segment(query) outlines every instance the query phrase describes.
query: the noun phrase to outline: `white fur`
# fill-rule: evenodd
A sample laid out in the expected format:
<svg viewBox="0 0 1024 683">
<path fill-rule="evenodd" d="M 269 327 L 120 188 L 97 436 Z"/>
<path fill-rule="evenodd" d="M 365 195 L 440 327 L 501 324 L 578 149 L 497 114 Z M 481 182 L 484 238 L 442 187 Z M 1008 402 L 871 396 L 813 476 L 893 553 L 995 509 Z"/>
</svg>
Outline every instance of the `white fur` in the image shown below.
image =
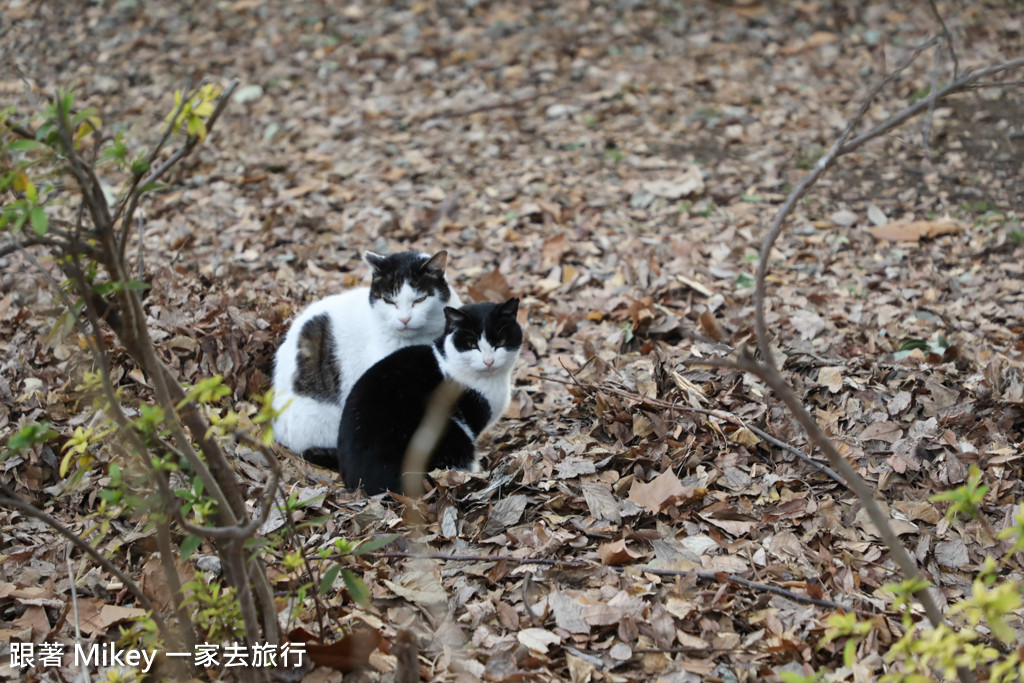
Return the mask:
<svg viewBox="0 0 1024 683">
<path fill-rule="evenodd" d="M 484 338 L 478 339 L 479 348 L 461 352 L 455 348 L 452 335 L 445 337 L 443 357 L 435 347 L 434 352 L 441 372 L 464 386 L 477 391 L 484 396 L 490 407 L 490 416 L 485 429 L 495 423 L 505 411 L 511 401 L 511 375 L 519 354 L 518 348 L 514 351 L 501 347 L 494 348 Z"/>
<path fill-rule="evenodd" d="M 305 309 L 293 322 L 276 354 L 273 383 L 275 394 L 273 406 L 284 411 L 274 422 L 274 436 L 277 441 L 297 454 L 311 448 L 335 448 L 344 402 L 358 378 L 375 363 L 394 351 L 409 345 L 430 343 L 444 332 L 444 305 L 461 306 L 461 301 L 452 288 L 447 304 L 432 296 L 419 303 L 414 302 L 420 295 L 406 283 L 391 305 L 381 299 L 370 304 L 368 287 L 355 289 L 317 301 Z M 325 312 L 329 314 L 335 349 L 335 362 L 341 367 L 341 392 L 338 402 L 325 402 L 294 394 L 294 380 L 297 369 L 298 344 L 302 327 L 311 318 Z"/>
</svg>

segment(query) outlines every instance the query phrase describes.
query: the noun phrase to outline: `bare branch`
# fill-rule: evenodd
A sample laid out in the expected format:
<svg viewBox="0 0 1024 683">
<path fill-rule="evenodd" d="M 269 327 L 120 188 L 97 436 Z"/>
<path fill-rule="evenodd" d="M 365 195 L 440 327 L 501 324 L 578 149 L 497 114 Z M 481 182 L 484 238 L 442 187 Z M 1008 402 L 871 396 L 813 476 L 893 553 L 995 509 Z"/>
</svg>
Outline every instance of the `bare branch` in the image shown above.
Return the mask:
<svg viewBox="0 0 1024 683">
<path fill-rule="evenodd" d="M 943 33 L 944 42 L 953 65 L 953 79 L 959 78 L 959 63 L 956 51 L 953 42 L 952 35 L 937 6 L 935 0 L 928 0 L 930 8 L 934 17 L 940 25 Z"/>
<path fill-rule="evenodd" d="M 60 248 L 60 243 L 54 240 L 43 237 L 28 237 L 23 242 L 17 241 L 0 246 L 0 258 L 5 257 L 15 252 L 24 251 L 25 247 L 36 246 L 45 246 L 54 249 Z"/>
<path fill-rule="evenodd" d="M 932 99 L 926 113 L 921 132 L 923 150 L 929 160 L 933 160 L 929 139 L 933 123 L 934 114 L 937 100 Z M 936 50 L 934 57 L 934 63 L 931 73 L 930 93 L 938 89 L 938 82 L 939 70 L 941 59 L 941 51 Z"/>
<path fill-rule="evenodd" d="M 913 104 L 868 131 L 841 145 L 838 156 L 850 153 L 869 141 L 895 128 L 924 111 L 931 105 L 930 99 L 942 100 L 954 94 L 973 88 L 978 81 L 1003 72 L 1024 67 L 1024 58 L 1019 58 L 968 73 L 948 85 Z M 987 83 L 983 87 L 989 87 L 995 85 L 1006 85 L 1002 83 Z"/>
<path fill-rule="evenodd" d="M 0 505 L 16 509 L 28 516 L 37 519 L 53 529 L 90 557 L 105 570 L 115 576 L 132 593 L 141 609 L 156 613 L 155 607 L 134 581 L 103 556 L 87 542 L 50 515 L 15 496 L 6 486 L 0 485 Z M 163 636 L 172 642 L 171 635 L 166 629 L 161 620 L 156 620 Z"/>
<path fill-rule="evenodd" d="M 190 85 L 185 88 L 185 94 L 171 115 L 164 128 L 162 135 L 146 159 L 146 169 L 151 168 L 157 157 L 163 149 L 175 129 L 175 123 L 184 109 L 200 87 L 205 84 L 206 79 L 202 79 L 194 88 Z M 124 199 L 137 200 L 136 190 L 139 186 L 145 174 L 144 172 L 133 174 L 125 197 L 120 203 L 114 217 L 115 224 L 120 219 L 125 208 L 129 206 L 130 202 Z M 134 205 L 129 211 L 129 220 L 122 222 L 122 233 L 119 239 L 121 253 L 124 254 L 124 248 L 127 238 L 128 227 L 131 223 L 130 217 L 134 210 Z"/>
<path fill-rule="evenodd" d="M 888 517 L 874 498 L 874 492 L 848 461 L 840 454 L 831 441 L 820 429 L 797 395 L 773 365 L 763 361 L 759 363 L 745 355 L 736 360 L 715 359 L 709 364 L 706 359 L 692 359 L 692 365 L 705 364 L 722 367 L 733 367 L 754 374 L 763 380 L 780 398 L 800 424 L 811 440 L 826 456 L 834 468 L 846 479 L 848 487 L 855 493 L 906 579 L 922 579 L 916 563 L 890 525 Z M 935 627 L 943 623 L 942 614 L 928 587 L 915 591 L 915 596 L 924 608 L 930 623 Z M 965 669 L 958 671 L 961 680 L 967 682 L 976 680 L 973 673 Z"/>
<path fill-rule="evenodd" d="M 859 109 L 828 153 L 818 161 L 814 168 L 790 193 L 778 211 L 762 242 L 755 279 L 754 303 L 755 323 L 755 333 L 759 350 L 764 362 L 774 366 L 765 316 L 766 278 L 772 248 L 783 230 L 785 220 L 802 197 L 832 165 L 838 157 L 851 151 L 845 148 L 845 142 L 866 114 L 875 96 L 904 70 L 911 65 L 922 52 L 936 43 L 935 38 L 917 47 L 906 60 L 872 89 L 862 102 Z"/>
<path fill-rule="evenodd" d="M 810 457 L 794 446 L 747 422 L 733 413 L 723 410 L 702 408 L 646 397 L 615 386 L 603 385 L 599 386 L 580 382 L 574 378 L 572 382 L 556 378 L 531 375 L 536 378 L 563 384 L 571 384 L 593 394 L 603 391 L 636 401 L 641 404 L 672 411 L 695 413 L 715 417 L 749 430 L 763 440 L 785 450 L 804 462 L 820 470 L 841 485 L 846 487 L 846 482 L 842 476 L 824 464 Z M 689 359 L 695 362 L 683 361 L 688 364 L 697 365 L 707 364 L 719 365 L 714 359 Z M 720 365 L 734 367 L 729 360 Z"/>
<path fill-rule="evenodd" d="M 159 166 L 153 170 L 142 180 L 133 180 L 127 204 L 127 210 L 124 214 L 121 231 L 118 240 L 118 252 L 123 258 L 135 211 L 141 196 L 137 189 L 155 182 L 177 163 L 190 154 L 199 142 L 199 138 L 195 136 L 189 136 L 184 144 L 170 157 Z M 239 78 L 232 81 L 220 96 L 216 107 L 206 122 L 207 134 L 211 133 L 214 126 L 226 106 L 239 83 Z M 150 163 L 152 163 L 174 128 L 169 127 L 157 148 L 150 156 Z M 202 84 L 202 81 L 187 97 L 183 96 L 181 104 L 175 113 L 171 123 L 176 119 L 177 115 Z"/>
<path fill-rule="evenodd" d="M 265 496 L 255 517 L 250 520 L 245 524 L 217 527 L 198 526 L 187 521 L 179 513 L 178 520 L 186 531 L 205 538 L 218 539 L 245 539 L 251 537 L 266 521 L 274 501 L 279 484 L 281 474 L 280 465 L 271 450 L 264 444 L 250 435 L 243 432 L 236 432 L 235 437 L 241 442 L 246 444 L 260 452 L 271 472 L 270 479 L 265 489 Z"/>
</svg>

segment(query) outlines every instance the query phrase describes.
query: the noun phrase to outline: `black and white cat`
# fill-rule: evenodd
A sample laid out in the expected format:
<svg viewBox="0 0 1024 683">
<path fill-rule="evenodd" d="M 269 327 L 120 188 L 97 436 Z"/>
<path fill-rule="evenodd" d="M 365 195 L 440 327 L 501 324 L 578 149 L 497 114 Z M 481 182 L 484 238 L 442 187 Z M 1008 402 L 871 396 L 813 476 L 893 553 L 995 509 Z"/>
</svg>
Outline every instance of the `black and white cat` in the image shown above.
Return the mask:
<svg viewBox="0 0 1024 683">
<path fill-rule="evenodd" d="M 275 409 L 284 410 L 273 423 L 275 440 L 296 453 L 315 453 L 315 449 L 329 449 L 332 460 L 344 403 L 359 377 L 376 362 L 404 346 L 428 344 L 441 334 L 445 326 L 444 306 L 460 306 L 461 301 L 445 278 L 447 251 L 440 251 L 433 255 L 417 252 L 405 252 L 384 256 L 367 251 L 363 259 L 371 267 L 371 286 L 354 289 L 314 302 L 294 320 L 276 354 L 273 381 Z"/>
<path fill-rule="evenodd" d="M 463 391 L 448 417 L 446 428 L 426 467 L 427 472 L 439 468 L 476 469 L 475 445 L 477 437 L 500 417 L 509 404 L 511 395 L 511 375 L 522 344 L 522 331 L 516 319 L 519 300 L 513 298 L 501 304 L 490 303 L 470 304 L 458 309 L 446 307 L 444 334 L 431 345 L 412 346 L 396 351 L 370 368 L 355 384 L 345 405 L 337 439 L 339 470 L 346 485 L 352 488 L 360 486 L 369 494 L 401 490 L 402 466 L 409 442 L 422 420 L 434 391 L 446 378 L 462 386 Z"/>
</svg>

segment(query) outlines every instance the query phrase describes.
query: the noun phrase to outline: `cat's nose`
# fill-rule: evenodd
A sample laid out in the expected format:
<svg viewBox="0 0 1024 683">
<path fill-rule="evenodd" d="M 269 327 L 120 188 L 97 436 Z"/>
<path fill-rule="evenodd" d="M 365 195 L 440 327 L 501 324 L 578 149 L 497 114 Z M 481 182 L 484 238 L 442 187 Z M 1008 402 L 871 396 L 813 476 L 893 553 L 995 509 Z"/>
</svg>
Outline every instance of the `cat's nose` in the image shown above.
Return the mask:
<svg viewBox="0 0 1024 683">
<path fill-rule="evenodd" d="M 483 361 L 485 365 L 487 368 L 491 368 L 496 360 L 492 357 L 489 358 L 484 358 Z"/>
<path fill-rule="evenodd" d="M 408 324 L 411 320 L 411 315 L 407 315 L 405 316 L 401 316 L 398 318 L 400 322 L 404 325 L 408 325 Z"/>
</svg>

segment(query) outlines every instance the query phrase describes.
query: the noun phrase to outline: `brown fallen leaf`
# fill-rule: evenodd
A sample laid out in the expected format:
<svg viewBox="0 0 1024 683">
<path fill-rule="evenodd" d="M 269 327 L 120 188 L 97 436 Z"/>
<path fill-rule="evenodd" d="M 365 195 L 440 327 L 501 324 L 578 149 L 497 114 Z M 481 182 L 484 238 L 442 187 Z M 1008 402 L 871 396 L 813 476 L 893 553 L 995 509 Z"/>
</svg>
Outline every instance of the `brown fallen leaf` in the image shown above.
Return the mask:
<svg viewBox="0 0 1024 683">
<path fill-rule="evenodd" d="M 923 238 L 931 238 L 946 234 L 955 234 L 961 232 L 964 227 L 960 224 L 948 221 L 929 221 L 917 221 L 894 223 L 868 228 L 868 232 L 877 239 L 895 241 L 916 242 Z"/>
<path fill-rule="evenodd" d="M 347 635 L 336 642 L 325 645 L 310 642 L 306 644 L 306 651 L 312 661 L 317 665 L 332 668 L 347 673 L 360 669 L 368 664 L 370 654 L 378 648 L 382 640 L 380 633 L 374 629 L 359 629 Z"/>
<path fill-rule="evenodd" d="M 820 368 L 818 376 L 818 383 L 822 385 L 828 389 L 830 393 L 836 393 L 842 388 L 843 382 L 842 372 L 843 368 L 835 365 L 830 367 L 824 367 Z"/>
<path fill-rule="evenodd" d="M 742 427 L 732 432 L 729 436 L 729 440 L 747 447 L 752 447 L 760 443 L 760 439 L 747 427 Z"/>
<path fill-rule="evenodd" d="M 512 495 L 498 501 L 490 511 L 484 533 L 489 535 L 498 533 L 517 523 L 521 518 L 529 502 L 529 498 L 524 495 Z"/>
<path fill-rule="evenodd" d="M 411 602 L 422 605 L 431 605 L 444 604 L 447 599 L 447 594 L 437 575 L 427 566 L 418 566 L 402 574 L 396 582 L 383 579 L 383 584 L 389 588 L 395 594 Z"/>
<path fill-rule="evenodd" d="M 476 302 L 501 301 L 506 300 L 512 296 L 512 291 L 504 276 L 496 269 L 481 277 L 467 288 L 468 293 L 471 299 Z"/>
<path fill-rule="evenodd" d="M 651 481 L 646 483 L 638 481 L 634 481 L 630 489 L 628 499 L 652 512 L 659 513 L 677 504 L 693 499 L 696 494 L 696 486 L 683 486 L 672 470 L 667 470 Z"/>
<path fill-rule="evenodd" d="M 104 633 L 111 627 L 122 622 L 144 616 L 147 611 L 137 608 L 129 608 L 107 604 L 103 604 L 98 612 L 87 618 L 81 618 L 81 630 L 91 635 L 96 635 Z M 84 601 L 80 600 L 80 606 Z"/>
<path fill-rule="evenodd" d="M 742 537 L 749 533 L 759 522 L 755 520 L 746 520 L 717 518 L 711 515 L 700 514 L 700 516 L 708 522 L 720 528 L 735 537 Z"/>
<path fill-rule="evenodd" d="M 715 341 L 721 341 L 725 336 L 717 322 L 713 314 L 709 311 L 705 310 L 700 314 L 699 319 L 702 331 L 710 338 Z"/>
<path fill-rule="evenodd" d="M 564 234 L 560 234 L 552 238 L 545 240 L 542 249 L 542 265 L 546 268 L 550 268 L 561 263 L 563 256 L 572 249 L 571 248 Z"/>
<path fill-rule="evenodd" d="M 643 599 L 638 596 L 629 594 L 625 591 L 620 591 L 609 600 L 593 599 L 588 596 L 580 596 L 580 601 L 584 606 L 584 617 L 590 626 L 599 626 L 617 624 L 630 617 L 637 618 L 644 611 L 645 605 Z"/>
<path fill-rule="evenodd" d="M 548 603 L 554 615 L 556 623 L 559 627 L 571 633 L 589 633 L 590 627 L 584 618 L 584 605 L 562 591 L 554 591 L 549 595 Z"/>
<path fill-rule="evenodd" d="M 23 614 L 13 621 L 13 624 L 19 627 L 32 630 L 34 638 L 43 638 L 49 633 L 51 626 L 46 613 L 46 609 L 42 606 L 36 605 L 29 605 L 25 610 Z"/>
<path fill-rule="evenodd" d="M 607 484 L 595 482 L 586 482 L 581 485 L 582 492 L 590 514 L 596 520 L 607 521 L 617 524 L 621 522 L 621 515 L 622 505 L 612 492 Z"/>
<path fill-rule="evenodd" d="M 899 425 L 892 421 L 882 421 L 871 424 L 867 427 L 857 436 L 861 440 L 881 440 L 892 444 L 903 436 L 903 431 Z"/>
<path fill-rule="evenodd" d="M 163 567 L 158 556 L 153 555 L 147 561 L 143 567 L 139 585 L 144 594 L 151 599 L 158 609 L 165 612 L 170 612 L 174 605 L 174 596 L 163 573 Z M 191 566 L 175 558 L 175 567 L 182 584 L 187 583 L 195 578 L 195 573 Z"/>
<path fill-rule="evenodd" d="M 642 555 L 628 548 L 625 539 L 619 539 L 619 540 L 599 545 L 597 551 L 601 559 L 602 564 L 610 566 L 617 566 L 628 563 L 640 557 Z"/>
<path fill-rule="evenodd" d="M 559 643 L 561 639 L 559 636 L 552 632 L 542 628 L 528 628 L 520 631 L 517 635 L 517 640 L 532 651 L 546 653 L 549 646 Z"/>
</svg>

